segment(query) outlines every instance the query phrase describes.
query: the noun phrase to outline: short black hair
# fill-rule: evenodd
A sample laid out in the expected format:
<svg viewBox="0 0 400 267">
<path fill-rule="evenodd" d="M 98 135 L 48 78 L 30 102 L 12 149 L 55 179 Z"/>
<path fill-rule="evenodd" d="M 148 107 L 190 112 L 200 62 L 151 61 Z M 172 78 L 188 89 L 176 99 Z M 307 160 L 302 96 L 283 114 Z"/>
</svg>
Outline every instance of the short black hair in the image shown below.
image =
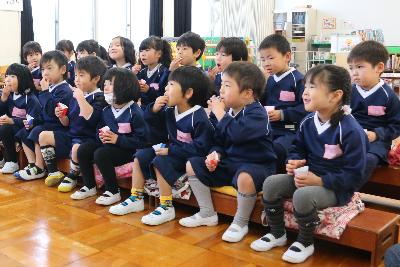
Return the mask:
<svg viewBox="0 0 400 267">
<path fill-rule="evenodd" d="M 217 44 L 216 51 L 218 51 L 223 48 L 225 54 L 232 55 L 232 60 L 235 61 L 247 61 L 248 59 L 248 52 L 247 47 L 243 40 L 239 38 L 235 37 L 227 37 L 229 38 L 224 38 Z"/>
<path fill-rule="evenodd" d="M 103 80 L 105 81 L 107 80 L 112 81 L 114 77 L 113 86 L 114 103 L 118 105 L 124 104 L 130 101 L 137 101 L 140 97 L 140 86 L 135 74 L 131 71 L 127 69 L 123 68 L 110 68 L 105 74 Z"/>
<path fill-rule="evenodd" d="M 75 70 L 78 71 L 80 70 L 89 73 L 91 79 L 95 78 L 97 76 L 101 77 L 97 85 L 100 86 L 102 77 L 106 71 L 107 67 L 103 60 L 100 57 L 91 55 L 86 57 L 80 58 L 77 62 L 75 66 Z"/>
<path fill-rule="evenodd" d="M 288 54 L 286 53 L 291 52 L 290 44 L 287 39 L 283 36 L 279 34 L 271 34 L 264 39 L 259 46 L 259 51 L 263 49 L 274 48 L 283 55 Z"/>
<path fill-rule="evenodd" d="M 114 39 L 119 38 L 121 46 L 123 47 L 123 49 L 125 60 L 127 63 L 131 63 L 132 65 L 136 64 L 136 58 L 134 45 L 132 42 L 132 41 L 127 38 L 121 36 L 118 36 L 113 38 Z M 110 58 L 110 62 L 113 64 L 116 64 L 115 60 L 114 60 Z"/>
<path fill-rule="evenodd" d="M 27 41 L 23 46 L 22 50 L 24 59 L 26 60 L 28 55 L 34 53 L 38 52 L 38 53 L 42 54 L 42 49 L 39 43 L 34 41 Z"/>
<path fill-rule="evenodd" d="M 190 31 L 188 31 L 180 36 L 177 42 L 177 46 L 187 46 L 192 48 L 193 52 L 194 53 L 198 51 L 200 49 L 201 52 L 200 53 L 196 60 L 199 60 L 201 57 L 204 51 L 205 47 L 205 41 L 197 34 Z"/>
<path fill-rule="evenodd" d="M 384 45 L 380 43 L 375 41 L 369 40 L 370 41 L 365 41 L 358 44 L 351 50 L 348 56 L 347 61 L 349 63 L 353 61 L 365 61 L 375 66 L 382 61 L 385 65 L 388 60 L 389 56 L 388 52 Z"/>
<path fill-rule="evenodd" d="M 65 65 L 66 71 L 63 76 L 64 80 L 68 78 L 68 60 L 66 56 L 61 51 L 57 50 L 53 50 L 45 53 L 43 55 L 40 61 L 40 65 L 42 69 L 43 68 L 43 64 L 50 62 L 52 60 L 57 64 L 59 68 L 60 68 Z"/>
<path fill-rule="evenodd" d="M 171 47 L 168 41 L 159 37 L 155 36 L 150 36 L 142 41 L 139 47 L 139 51 L 142 51 L 148 49 L 153 49 L 157 51 L 161 51 L 160 63 L 166 67 L 169 68 L 170 64 L 172 60 L 172 52 Z"/>
<path fill-rule="evenodd" d="M 198 105 L 205 107 L 207 106 L 207 101 L 211 95 L 213 91 L 212 83 L 208 76 L 204 74 L 205 73 L 198 68 L 193 66 L 182 66 L 173 71 L 169 76 L 169 81 L 174 81 L 180 84 L 182 91 L 183 96 L 189 88 L 193 88 L 193 93 L 192 97 L 188 100 L 188 104 L 192 107 Z"/>
<path fill-rule="evenodd" d="M 35 86 L 33 82 L 33 78 L 31 72 L 27 66 L 17 63 L 12 63 L 7 69 L 5 75 L 13 75 L 17 76 L 18 82 L 18 94 L 28 94 L 35 91 Z"/>
<path fill-rule="evenodd" d="M 261 71 L 258 66 L 252 63 L 243 61 L 237 61 L 230 64 L 224 71 L 223 75 L 227 75 L 234 79 L 238 85 L 241 92 L 247 89 L 252 89 L 254 97 L 258 101 L 263 94 L 265 89 L 266 81 L 264 74 Z"/>
<path fill-rule="evenodd" d="M 100 56 L 100 47 L 97 41 L 96 41 L 92 39 L 88 40 L 85 40 L 79 43 L 76 49 L 77 52 L 86 51 L 90 54 L 94 53 L 98 56 Z"/>
<path fill-rule="evenodd" d="M 63 39 L 65 40 L 60 40 L 56 45 L 56 50 L 72 52 L 75 52 L 73 43 L 71 42 L 73 41 L 67 40 Z"/>
</svg>

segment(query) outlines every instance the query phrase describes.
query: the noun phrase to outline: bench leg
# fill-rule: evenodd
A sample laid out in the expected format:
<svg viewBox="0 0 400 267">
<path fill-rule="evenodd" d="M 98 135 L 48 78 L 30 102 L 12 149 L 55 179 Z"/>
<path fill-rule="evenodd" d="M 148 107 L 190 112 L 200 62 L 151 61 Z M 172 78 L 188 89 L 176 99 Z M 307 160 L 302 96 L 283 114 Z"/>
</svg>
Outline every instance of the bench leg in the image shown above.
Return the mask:
<svg viewBox="0 0 400 267">
<path fill-rule="evenodd" d="M 379 265 L 383 259 L 386 250 L 391 246 L 396 243 L 397 243 L 398 235 L 398 226 L 395 224 L 390 226 L 385 230 L 380 235 L 375 242 L 375 247 L 374 251 L 371 251 L 371 260 L 370 265 L 374 267 Z"/>
</svg>

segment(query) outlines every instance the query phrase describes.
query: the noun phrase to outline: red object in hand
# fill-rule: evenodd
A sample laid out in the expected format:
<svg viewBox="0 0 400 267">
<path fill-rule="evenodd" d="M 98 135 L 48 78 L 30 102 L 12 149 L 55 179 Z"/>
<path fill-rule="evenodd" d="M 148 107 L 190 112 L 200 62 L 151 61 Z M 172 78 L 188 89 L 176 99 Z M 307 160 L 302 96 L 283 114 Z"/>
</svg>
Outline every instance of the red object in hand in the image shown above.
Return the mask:
<svg viewBox="0 0 400 267">
<path fill-rule="evenodd" d="M 63 117 L 67 115 L 68 110 L 68 106 L 67 106 L 64 104 L 60 102 L 57 104 L 57 108 L 58 106 L 61 110 L 61 112 L 60 116 Z"/>
<path fill-rule="evenodd" d="M 211 165 L 216 166 L 218 165 L 218 161 L 215 159 L 211 159 L 210 162 Z"/>
<path fill-rule="evenodd" d="M 400 145 L 398 145 L 394 147 L 389 151 L 388 156 L 388 160 L 390 165 L 393 166 L 400 166 Z"/>
</svg>

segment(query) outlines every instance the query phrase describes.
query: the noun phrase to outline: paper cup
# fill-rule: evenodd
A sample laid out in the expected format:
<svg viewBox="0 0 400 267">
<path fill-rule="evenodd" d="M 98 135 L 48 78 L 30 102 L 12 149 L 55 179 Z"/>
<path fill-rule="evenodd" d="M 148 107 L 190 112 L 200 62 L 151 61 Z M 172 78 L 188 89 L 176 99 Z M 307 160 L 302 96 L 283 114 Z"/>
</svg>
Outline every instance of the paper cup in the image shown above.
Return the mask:
<svg viewBox="0 0 400 267">
<path fill-rule="evenodd" d="M 104 133 L 110 130 L 111 129 L 107 126 L 105 126 L 99 129 L 99 133 Z"/>
<path fill-rule="evenodd" d="M 66 106 L 66 105 L 62 103 L 58 103 L 57 106 L 57 107 L 61 108 L 61 116 L 63 117 L 67 115 L 68 110 L 68 106 Z"/>
<path fill-rule="evenodd" d="M 303 175 L 307 174 L 309 170 L 309 166 L 303 166 L 303 167 L 295 169 L 294 172 L 295 176 L 298 175 Z"/>
</svg>

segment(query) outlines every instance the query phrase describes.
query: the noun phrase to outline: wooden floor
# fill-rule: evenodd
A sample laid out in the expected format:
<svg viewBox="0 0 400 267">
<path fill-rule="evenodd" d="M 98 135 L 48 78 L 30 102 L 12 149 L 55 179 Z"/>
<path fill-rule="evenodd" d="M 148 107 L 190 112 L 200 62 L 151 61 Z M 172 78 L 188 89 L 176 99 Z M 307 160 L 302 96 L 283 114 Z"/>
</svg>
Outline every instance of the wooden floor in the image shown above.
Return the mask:
<svg viewBox="0 0 400 267">
<path fill-rule="evenodd" d="M 72 201 L 68 194 L 58 193 L 56 189 L 46 187 L 43 180 L 24 182 L 19 181 L 10 176 L 0 175 L 0 266 L 158 266 L 290 266 L 280 260 L 285 248 L 274 249 L 272 252 L 256 253 L 249 248 L 250 243 L 264 233 L 264 229 L 257 225 L 251 225 L 251 231 L 241 243 L 230 244 L 221 240 L 222 234 L 229 224 L 231 218 L 223 218 L 219 226 L 193 229 L 183 228 L 175 221 L 156 227 L 151 227 L 141 224 L 140 219 L 146 212 L 118 217 L 108 213 L 108 209 L 95 204 L 93 198 L 81 201 Z M 341 247 L 323 242 L 317 242 L 315 255 L 305 263 L 297 266 L 369 266 L 369 254 L 362 251 Z M 177 218 L 191 214 L 193 210 L 183 206 L 176 206 Z M 124 198 L 129 192 L 124 191 Z"/>
</svg>

